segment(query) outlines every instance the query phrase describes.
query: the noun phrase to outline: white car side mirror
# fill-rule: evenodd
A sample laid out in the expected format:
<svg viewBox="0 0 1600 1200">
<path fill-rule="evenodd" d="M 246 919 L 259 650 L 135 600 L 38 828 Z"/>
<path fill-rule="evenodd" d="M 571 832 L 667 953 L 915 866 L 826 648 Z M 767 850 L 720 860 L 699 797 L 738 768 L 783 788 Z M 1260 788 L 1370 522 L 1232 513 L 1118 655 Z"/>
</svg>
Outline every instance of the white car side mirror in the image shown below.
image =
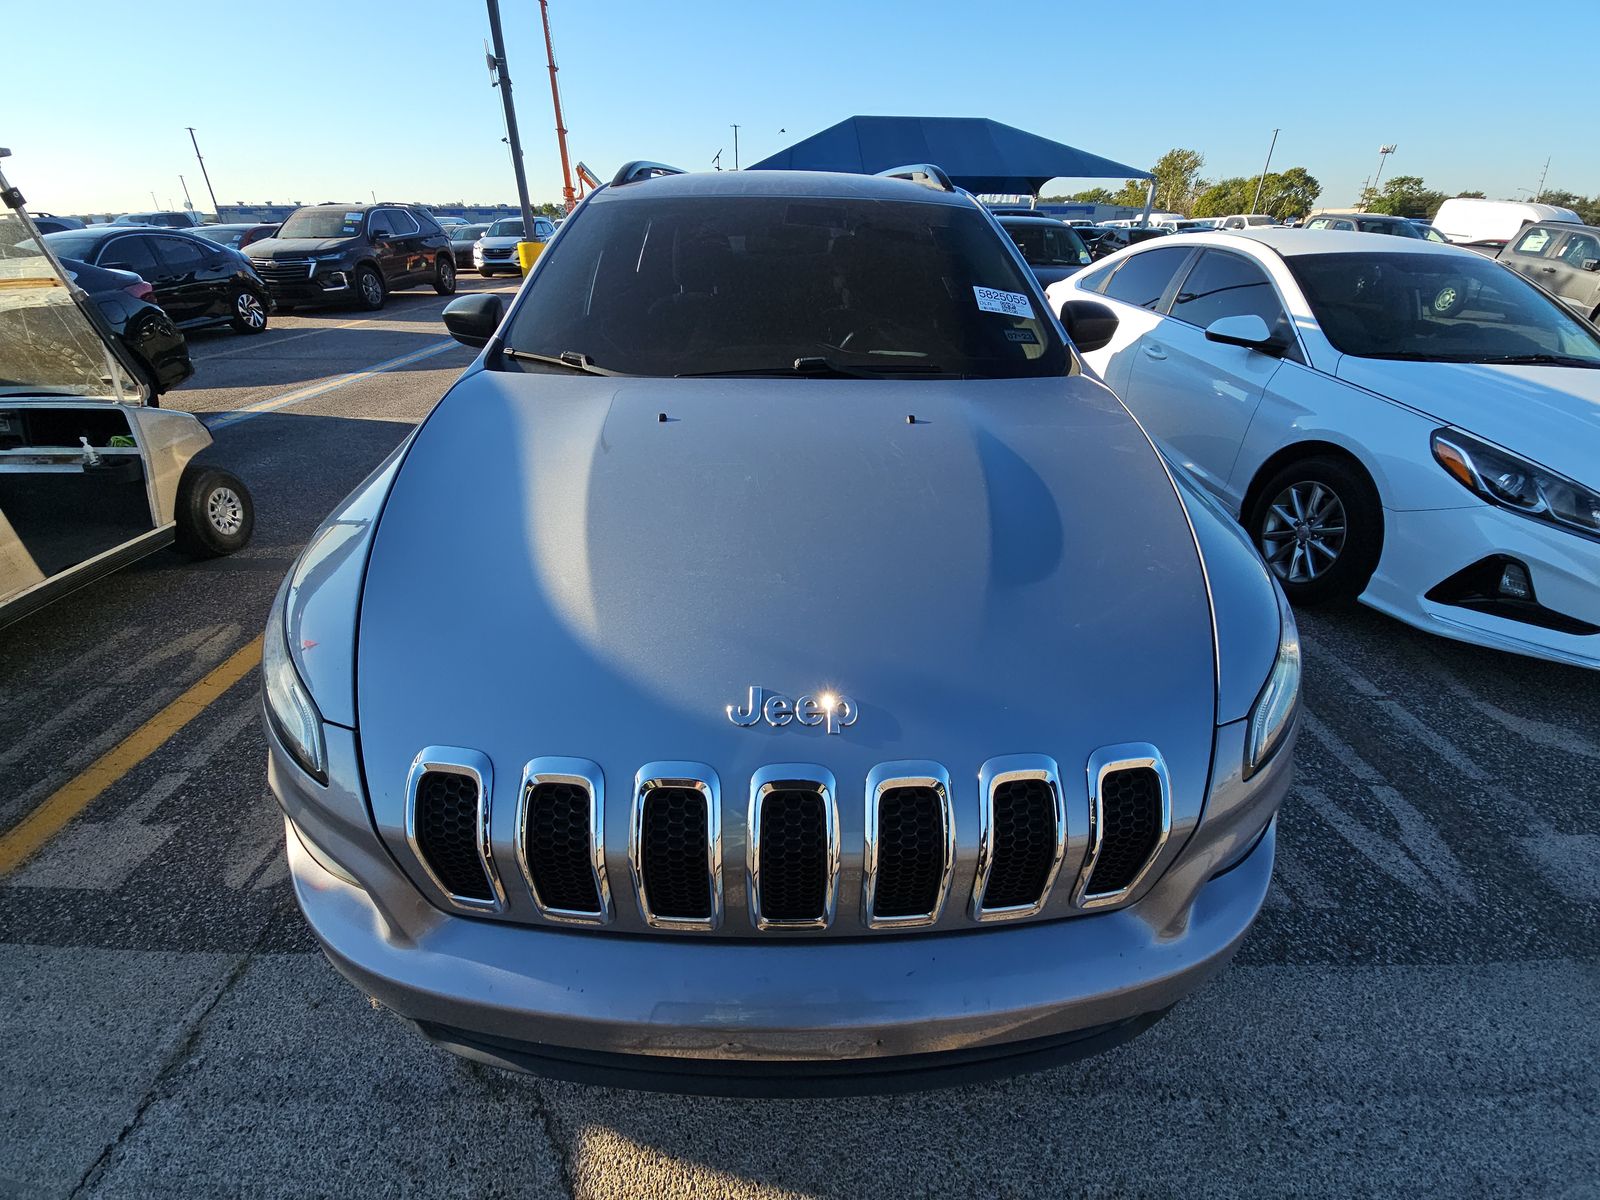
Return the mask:
<svg viewBox="0 0 1600 1200">
<path fill-rule="evenodd" d="M 1268 352 L 1275 346 L 1270 329 L 1260 316 L 1253 314 L 1242 314 L 1218 318 L 1205 329 L 1205 337 L 1210 341 L 1239 346 L 1257 351 Z"/>
</svg>

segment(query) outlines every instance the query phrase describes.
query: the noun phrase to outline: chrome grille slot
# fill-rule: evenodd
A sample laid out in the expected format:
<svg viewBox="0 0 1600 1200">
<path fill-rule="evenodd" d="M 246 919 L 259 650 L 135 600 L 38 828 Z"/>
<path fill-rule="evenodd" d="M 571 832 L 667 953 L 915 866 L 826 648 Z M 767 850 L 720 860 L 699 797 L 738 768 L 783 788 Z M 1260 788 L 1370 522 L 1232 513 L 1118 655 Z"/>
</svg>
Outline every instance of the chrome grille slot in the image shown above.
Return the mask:
<svg viewBox="0 0 1600 1200">
<path fill-rule="evenodd" d="M 757 928 L 826 928 L 833 921 L 839 866 L 839 840 L 833 776 L 819 767 L 798 765 L 766 767 L 752 778 L 747 866 L 750 917 Z"/>
<path fill-rule="evenodd" d="M 954 837 L 948 776 L 942 767 L 931 763 L 897 763 L 877 767 L 868 776 L 866 830 L 866 871 L 863 895 L 863 921 L 872 928 L 932 925 L 941 913 L 948 890 L 954 854 Z"/>
<path fill-rule="evenodd" d="M 630 857 L 641 914 L 650 926 L 663 929 L 712 930 L 720 923 L 721 908 L 719 795 L 713 772 L 696 764 L 651 764 L 641 771 L 636 784 L 634 812 L 630 840 Z"/>
<path fill-rule="evenodd" d="M 973 916 L 981 921 L 1030 916 L 1040 911 L 1049 895 L 1064 854 L 1066 841 L 1066 811 L 1055 762 L 1041 756 L 1012 756 L 987 762 L 980 771 L 980 785 L 984 807 L 978 873 L 973 895 Z"/>
<path fill-rule="evenodd" d="M 542 916 L 555 921 L 594 924 L 610 920 L 610 901 L 601 836 L 603 825 L 603 775 L 597 765 L 582 759 L 545 758 L 531 761 L 524 770 L 517 825 L 517 849 L 520 866 Z"/>
<path fill-rule="evenodd" d="M 1080 879 L 1077 899 L 1080 907 L 1097 907 L 1117 903 L 1129 896 L 1157 858 L 1171 830 L 1170 781 L 1163 761 L 1154 747 L 1138 744 L 1103 749 L 1090 759 L 1091 849 Z"/>
<path fill-rule="evenodd" d="M 504 901 L 489 849 L 489 799 L 492 777 L 488 760 L 477 752 L 458 748 L 429 747 L 413 762 L 407 782 L 406 833 L 408 844 L 431 881 L 451 904 L 462 908 L 498 910 Z"/>
</svg>

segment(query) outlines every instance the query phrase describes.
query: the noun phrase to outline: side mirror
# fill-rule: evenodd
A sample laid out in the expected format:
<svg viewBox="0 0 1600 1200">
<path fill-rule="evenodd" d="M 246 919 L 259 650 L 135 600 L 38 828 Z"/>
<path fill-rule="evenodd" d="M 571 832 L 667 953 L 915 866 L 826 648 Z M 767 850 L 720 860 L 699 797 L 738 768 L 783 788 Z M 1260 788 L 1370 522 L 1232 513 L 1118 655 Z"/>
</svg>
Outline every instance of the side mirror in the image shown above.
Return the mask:
<svg viewBox="0 0 1600 1200">
<path fill-rule="evenodd" d="M 1600 259 L 1589 258 L 1582 260 L 1581 265 L 1583 270 L 1592 272 L 1600 270 Z"/>
<path fill-rule="evenodd" d="M 1266 323 L 1260 316 L 1252 313 L 1219 318 L 1206 328 L 1205 335 L 1207 340 L 1224 344 L 1233 345 L 1264 353 L 1273 353 L 1277 346 Z"/>
<path fill-rule="evenodd" d="M 1118 326 L 1118 318 L 1108 306 L 1101 302 L 1084 299 L 1066 300 L 1060 307 L 1060 320 L 1078 351 L 1089 352 L 1103 348 L 1110 342 Z"/>
<path fill-rule="evenodd" d="M 476 293 L 459 297 L 445 307 L 442 314 L 447 331 L 458 342 L 473 348 L 482 348 L 494 334 L 505 314 L 501 297 L 494 293 Z"/>
</svg>

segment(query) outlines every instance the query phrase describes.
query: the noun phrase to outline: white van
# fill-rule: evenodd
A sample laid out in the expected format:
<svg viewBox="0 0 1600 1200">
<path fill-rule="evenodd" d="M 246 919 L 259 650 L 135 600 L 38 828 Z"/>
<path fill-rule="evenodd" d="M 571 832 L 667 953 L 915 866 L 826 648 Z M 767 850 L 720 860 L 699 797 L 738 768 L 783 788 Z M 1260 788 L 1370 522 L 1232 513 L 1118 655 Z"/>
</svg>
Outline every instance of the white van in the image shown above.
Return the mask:
<svg viewBox="0 0 1600 1200">
<path fill-rule="evenodd" d="M 1431 223 L 1453 243 L 1489 243 L 1502 244 L 1508 241 L 1525 225 L 1537 222 L 1562 222 L 1581 223 L 1577 214 L 1569 209 L 1548 204 L 1468 198 L 1453 198 L 1445 201 Z"/>
</svg>

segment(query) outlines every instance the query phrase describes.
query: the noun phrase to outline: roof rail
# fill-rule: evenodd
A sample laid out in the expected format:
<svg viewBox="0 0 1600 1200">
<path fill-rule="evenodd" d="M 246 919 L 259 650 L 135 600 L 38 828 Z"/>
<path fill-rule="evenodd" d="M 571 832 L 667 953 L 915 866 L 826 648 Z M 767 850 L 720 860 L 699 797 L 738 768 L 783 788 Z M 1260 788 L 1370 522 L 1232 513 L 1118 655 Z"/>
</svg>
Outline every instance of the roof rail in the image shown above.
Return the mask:
<svg viewBox="0 0 1600 1200">
<path fill-rule="evenodd" d="M 950 177 L 942 168 L 930 163 L 921 163 L 902 166 L 875 173 L 882 177 L 902 179 L 939 191 L 952 192 L 957 190 Z"/>
<path fill-rule="evenodd" d="M 610 182 L 613 187 L 624 185 L 663 175 L 673 175 L 686 173 L 681 169 L 657 162 L 645 160 L 636 160 L 624 164 L 616 173 Z"/>
</svg>

